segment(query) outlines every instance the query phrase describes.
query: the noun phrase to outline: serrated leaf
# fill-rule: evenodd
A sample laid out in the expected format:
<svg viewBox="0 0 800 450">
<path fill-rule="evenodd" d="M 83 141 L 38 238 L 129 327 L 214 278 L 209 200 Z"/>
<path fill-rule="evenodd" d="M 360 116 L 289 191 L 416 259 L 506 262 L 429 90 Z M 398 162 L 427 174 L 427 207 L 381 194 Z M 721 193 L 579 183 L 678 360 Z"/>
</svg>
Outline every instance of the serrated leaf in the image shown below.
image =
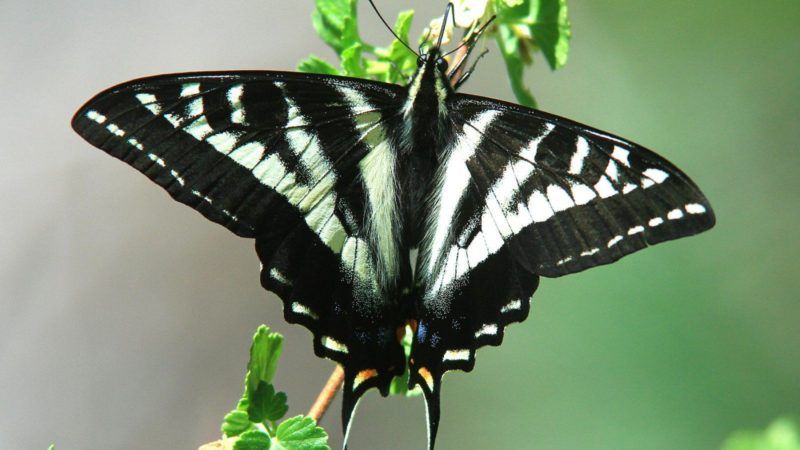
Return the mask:
<svg viewBox="0 0 800 450">
<path fill-rule="evenodd" d="M 258 329 L 253 338 L 250 353 L 250 360 L 248 364 L 248 374 L 246 380 L 246 394 L 254 392 L 260 382 L 270 383 L 277 369 L 277 365 L 281 354 L 283 337 L 277 333 L 271 333 L 268 327 L 261 325 Z"/>
<path fill-rule="evenodd" d="M 316 8 L 312 15 L 312 24 L 321 38 L 339 54 L 346 48 L 350 46 L 354 43 L 353 39 L 358 40 L 356 0 L 315 0 Z"/>
<path fill-rule="evenodd" d="M 539 0 L 532 2 L 532 11 L 533 21 L 530 25 L 530 29 L 536 44 L 542 51 L 551 68 L 555 70 L 563 66 L 567 61 L 569 49 L 569 40 L 571 36 L 570 23 L 568 19 L 566 0 Z"/>
<path fill-rule="evenodd" d="M 334 66 L 325 60 L 314 55 L 311 55 L 300 62 L 297 67 L 297 70 L 301 72 L 322 74 L 329 75 L 340 75 L 340 71 Z"/>
<path fill-rule="evenodd" d="M 224 435 L 230 437 L 239 435 L 251 429 L 253 426 L 249 419 L 248 412 L 236 409 L 230 412 L 224 417 L 223 423 L 221 426 L 221 430 Z"/>
<path fill-rule="evenodd" d="M 243 433 L 233 446 L 233 450 L 269 450 L 271 447 L 271 440 L 269 436 L 262 431 L 254 430 Z"/>
<path fill-rule="evenodd" d="M 519 103 L 532 108 L 536 108 L 536 102 L 530 90 L 525 86 L 523 77 L 524 71 L 524 63 L 522 59 L 522 54 L 519 49 L 520 43 L 508 25 L 502 25 L 498 27 L 499 32 L 496 38 L 505 62 L 512 89 Z"/>
<path fill-rule="evenodd" d="M 296 416 L 281 423 L 277 428 L 275 437 L 272 440 L 272 448 L 276 450 L 331 450 L 327 444 L 328 436 L 324 429 L 317 426 L 315 420 L 309 417 L 301 416 Z"/>
<path fill-rule="evenodd" d="M 363 63 L 362 52 L 362 44 L 356 43 L 342 51 L 341 56 L 341 64 L 345 75 L 355 77 L 366 77 L 366 71 Z"/>
<path fill-rule="evenodd" d="M 276 392 L 273 385 L 262 381 L 251 395 L 247 409 L 247 413 L 250 422 L 259 423 L 267 421 L 276 421 L 282 418 L 288 410 L 287 397 L 285 393 L 281 392 Z"/>
</svg>

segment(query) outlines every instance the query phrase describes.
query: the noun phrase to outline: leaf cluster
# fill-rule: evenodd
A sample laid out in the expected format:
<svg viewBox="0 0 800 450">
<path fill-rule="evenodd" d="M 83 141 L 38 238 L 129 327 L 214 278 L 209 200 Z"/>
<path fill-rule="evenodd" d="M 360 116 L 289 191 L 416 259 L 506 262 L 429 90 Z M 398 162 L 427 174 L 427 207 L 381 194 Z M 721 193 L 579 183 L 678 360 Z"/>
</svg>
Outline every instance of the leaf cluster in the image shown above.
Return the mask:
<svg viewBox="0 0 800 450">
<path fill-rule="evenodd" d="M 238 437 L 233 444 L 233 450 L 329 450 L 327 433 L 317 425 L 313 418 L 302 416 L 296 416 L 278 423 L 288 412 L 287 395 L 282 392 L 277 392 L 271 383 L 281 354 L 283 338 L 280 334 L 271 332 L 268 327 L 261 325 L 253 337 L 245 383 L 244 392 L 235 409 L 228 413 L 224 418 L 221 430 L 226 437 Z"/>
<path fill-rule="evenodd" d="M 519 102 L 532 107 L 537 103 L 524 81 L 524 68 L 533 64 L 535 53 L 541 51 L 552 70 L 562 67 L 567 61 L 571 31 L 567 13 L 566 0 L 454 0 L 454 5 L 457 21 L 455 27 L 462 32 L 461 42 L 474 38 L 477 30 L 494 16 L 494 20 L 484 33 L 485 38 L 494 38 L 504 59 L 511 87 Z M 298 65 L 299 71 L 357 77 L 393 83 L 404 82 L 416 69 L 416 56 L 395 38 L 387 47 L 379 47 L 366 43 L 359 35 L 357 19 L 357 0 L 315 0 L 316 7 L 312 16 L 313 24 L 318 34 L 336 53 L 340 60 L 340 68 L 319 57 L 311 55 Z M 414 13 L 409 10 L 400 13 L 393 27 L 394 32 L 406 43 L 410 43 L 408 36 Z M 420 39 L 420 44 L 430 44 L 442 31 L 447 35 L 453 32 L 453 21 L 448 21 L 445 30 L 440 30 L 442 18 L 433 20 Z"/>
</svg>

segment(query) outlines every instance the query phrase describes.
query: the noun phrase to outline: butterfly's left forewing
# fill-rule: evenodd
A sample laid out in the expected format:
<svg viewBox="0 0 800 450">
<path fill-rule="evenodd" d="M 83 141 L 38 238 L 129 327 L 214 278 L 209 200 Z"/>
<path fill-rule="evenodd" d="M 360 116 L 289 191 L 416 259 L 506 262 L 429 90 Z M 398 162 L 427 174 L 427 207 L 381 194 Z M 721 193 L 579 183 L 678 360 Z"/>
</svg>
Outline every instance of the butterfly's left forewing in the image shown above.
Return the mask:
<svg viewBox="0 0 800 450">
<path fill-rule="evenodd" d="M 256 238 L 257 251 L 262 264 L 261 283 L 283 299 L 285 316 L 289 322 L 301 323 L 314 333 L 314 352 L 343 364 L 346 376 L 345 423 L 362 392 L 375 385 L 385 392 L 392 377 L 402 372 L 406 362 L 395 332 L 403 320 L 395 303 L 388 302 L 376 283 L 377 264 L 369 233 L 370 181 L 360 173 L 365 162 L 387 157 L 385 130 L 398 108 L 399 88 L 390 85 L 315 75 L 269 72 L 242 72 L 171 75 L 137 80 L 112 88 L 89 101 L 75 116 L 72 127 L 89 142 L 132 166 L 168 191 L 171 196 L 241 236 Z M 385 180 L 387 174 L 376 173 L 383 165 L 370 166 L 376 179 Z"/>
<path fill-rule="evenodd" d="M 445 150 L 428 212 L 426 239 L 422 242 L 416 282 L 421 291 L 420 316 L 411 356 L 411 378 L 425 390 L 434 432 L 438 413 L 438 387 L 445 370 L 472 370 L 476 348 L 486 344 L 500 345 L 505 325 L 525 319 L 539 276 L 554 277 L 609 263 L 648 245 L 701 232 L 714 225 L 714 216 L 708 201 L 690 179 L 669 162 L 641 146 L 557 116 L 485 98 L 456 94 L 447 106 L 456 137 Z"/>
</svg>

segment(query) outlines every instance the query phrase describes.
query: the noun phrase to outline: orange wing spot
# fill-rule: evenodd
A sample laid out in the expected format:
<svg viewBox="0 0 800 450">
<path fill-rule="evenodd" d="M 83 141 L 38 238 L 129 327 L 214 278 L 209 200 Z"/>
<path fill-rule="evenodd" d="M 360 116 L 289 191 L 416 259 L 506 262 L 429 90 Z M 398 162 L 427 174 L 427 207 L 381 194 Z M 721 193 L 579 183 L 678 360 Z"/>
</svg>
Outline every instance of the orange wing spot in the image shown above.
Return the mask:
<svg viewBox="0 0 800 450">
<path fill-rule="evenodd" d="M 378 376 L 377 370 L 373 369 L 366 369 L 359 372 L 356 376 L 353 383 L 353 390 L 355 390 L 359 385 L 368 380 L 377 376 Z"/>
<path fill-rule="evenodd" d="M 418 371 L 419 375 L 423 378 L 428 386 L 429 390 L 433 391 L 434 387 L 433 378 L 430 372 L 427 368 L 423 367 L 422 367 L 418 369 Z"/>
</svg>

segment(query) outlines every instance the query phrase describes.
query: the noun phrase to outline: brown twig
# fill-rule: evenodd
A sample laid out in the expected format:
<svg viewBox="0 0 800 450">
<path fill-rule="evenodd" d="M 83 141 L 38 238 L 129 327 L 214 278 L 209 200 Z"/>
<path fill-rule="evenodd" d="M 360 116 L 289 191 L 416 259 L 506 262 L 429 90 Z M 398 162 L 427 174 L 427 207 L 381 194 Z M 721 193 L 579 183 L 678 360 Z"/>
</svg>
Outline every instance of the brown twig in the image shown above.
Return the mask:
<svg viewBox="0 0 800 450">
<path fill-rule="evenodd" d="M 337 364 L 337 365 L 319 394 L 317 398 L 307 413 L 308 416 L 319 422 L 329 407 L 333 399 L 342 386 L 344 379 L 344 372 L 341 366 Z"/>
</svg>

